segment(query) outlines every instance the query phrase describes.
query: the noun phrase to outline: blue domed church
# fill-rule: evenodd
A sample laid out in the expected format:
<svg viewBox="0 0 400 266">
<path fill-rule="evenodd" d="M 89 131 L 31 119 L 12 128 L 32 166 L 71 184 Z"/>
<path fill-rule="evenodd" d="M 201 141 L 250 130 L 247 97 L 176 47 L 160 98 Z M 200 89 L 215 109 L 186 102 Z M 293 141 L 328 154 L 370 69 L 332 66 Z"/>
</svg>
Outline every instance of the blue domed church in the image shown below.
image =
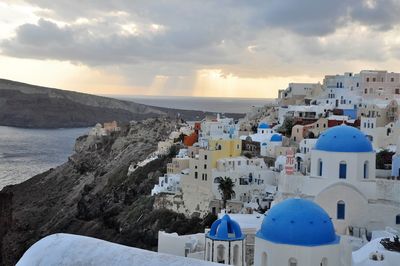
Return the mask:
<svg viewBox="0 0 400 266">
<path fill-rule="evenodd" d="M 318 205 L 312 201 L 298 198 L 291 198 L 283 201 L 277 204 L 268 211 L 263 221 L 261 228 L 256 234 L 254 259 L 255 265 L 266 266 L 272 265 L 276 266 L 283 265 L 295 266 L 324 265 L 339 265 L 340 237 L 336 235 L 334 226 L 328 214 Z"/>
<path fill-rule="evenodd" d="M 355 236 L 366 239 L 370 237 L 373 230 L 383 229 L 387 226 L 400 229 L 400 221 L 397 217 L 400 213 L 398 185 L 376 177 L 376 153 L 369 138 L 357 128 L 345 125 L 340 125 L 328 129 L 321 134 L 311 152 L 311 165 L 310 172 L 306 175 L 296 172 L 291 175 L 283 173 L 279 180 L 278 193 L 275 201 L 280 202 L 288 198 L 298 197 L 311 199 L 325 210 L 329 216 L 338 234 Z"/>
<path fill-rule="evenodd" d="M 206 245 L 205 260 L 224 264 L 237 265 L 244 265 L 245 259 L 245 250 L 244 252 L 245 244 L 245 237 L 238 223 L 230 218 L 226 213 L 223 217 L 215 221 L 212 225 L 209 232 L 206 235 Z"/>
</svg>

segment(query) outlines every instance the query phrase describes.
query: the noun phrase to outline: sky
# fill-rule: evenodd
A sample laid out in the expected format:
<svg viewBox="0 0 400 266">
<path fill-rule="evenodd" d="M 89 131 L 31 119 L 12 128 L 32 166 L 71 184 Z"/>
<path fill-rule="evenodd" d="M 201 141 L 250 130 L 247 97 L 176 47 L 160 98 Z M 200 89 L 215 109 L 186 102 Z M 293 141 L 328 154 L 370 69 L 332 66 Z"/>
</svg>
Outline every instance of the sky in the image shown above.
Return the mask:
<svg viewBox="0 0 400 266">
<path fill-rule="evenodd" d="M 234 0 L 202 1 L 182 0 L 155 1 L 141 0 L 0 0 L 0 77 L 34 84 L 97 94 L 234 97 L 267 98 L 277 97 L 278 90 L 286 88 L 289 82 L 322 82 L 324 75 L 348 72 L 358 72 L 363 69 L 377 69 L 399 72 L 400 60 L 400 0 Z"/>
</svg>

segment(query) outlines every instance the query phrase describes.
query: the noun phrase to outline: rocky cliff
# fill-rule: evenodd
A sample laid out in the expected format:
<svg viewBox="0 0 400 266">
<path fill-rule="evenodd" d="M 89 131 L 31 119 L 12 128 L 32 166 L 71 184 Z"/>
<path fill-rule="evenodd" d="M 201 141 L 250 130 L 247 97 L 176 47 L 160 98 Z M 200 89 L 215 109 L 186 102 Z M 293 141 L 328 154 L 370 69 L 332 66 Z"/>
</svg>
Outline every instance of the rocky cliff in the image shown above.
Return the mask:
<svg viewBox="0 0 400 266">
<path fill-rule="evenodd" d="M 77 139 L 76 152 L 65 164 L 34 177 L 20 184 L 4 188 L 0 193 L 0 265 L 13 265 L 32 244 L 45 236 L 59 232 L 70 233 L 90 236 L 126 245 L 155 250 L 158 230 L 174 231 L 180 234 L 201 232 L 213 219 L 187 219 L 182 215 L 163 209 L 153 209 L 154 198 L 149 196 L 152 186 L 158 182 L 158 177 L 164 173 L 173 153 L 158 158 L 128 174 L 129 164 L 141 161 L 157 149 L 157 142 L 166 138 L 176 126 L 175 122 L 164 118 L 132 123 L 110 136 L 99 138 L 84 136 Z"/>
<path fill-rule="evenodd" d="M 93 126 L 97 123 L 109 122 L 115 120 L 119 122 L 128 122 L 132 120 L 140 120 L 157 117 L 167 117 L 174 118 L 179 114 L 181 118 L 188 120 L 197 120 L 213 113 L 197 111 L 182 110 L 163 108 L 149 106 L 129 101 L 125 101 L 104 97 L 76 92 L 44 87 L 27 84 L 8 80 L 0 79 L 0 125 L 30 128 L 55 128 L 86 127 Z M 233 114 L 229 117 L 241 117 L 244 115 L 238 114 Z"/>
<path fill-rule="evenodd" d="M 116 120 L 122 122 L 127 122 L 131 120 L 142 120 L 150 117 L 167 116 L 165 112 L 145 105 L 82 93 L 75 92 L 37 86 L 6 80 L 0 80 L 0 125 L 33 128 L 83 127 L 92 126 L 99 122 L 101 123 Z"/>
</svg>

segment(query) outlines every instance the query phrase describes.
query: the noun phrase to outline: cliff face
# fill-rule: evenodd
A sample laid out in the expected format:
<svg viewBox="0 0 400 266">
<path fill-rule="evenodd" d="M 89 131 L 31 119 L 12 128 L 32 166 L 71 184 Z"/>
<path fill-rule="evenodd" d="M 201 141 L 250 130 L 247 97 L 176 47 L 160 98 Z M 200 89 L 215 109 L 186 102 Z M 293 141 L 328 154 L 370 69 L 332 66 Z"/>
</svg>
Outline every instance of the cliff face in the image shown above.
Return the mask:
<svg viewBox="0 0 400 266">
<path fill-rule="evenodd" d="M 141 161 L 157 149 L 157 142 L 166 138 L 175 126 L 175 122 L 164 119 L 151 119 L 134 123 L 111 136 L 98 139 L 86 136 L 78 138 L 76 146 L 77 152 L 64 164 L 32 178 L 23 183 L 5 188 L 0 192 L 0 258 L 1 265 L 14 265 L 22 255 L 33 243 L 47 235 L 60 232 L 86 235 L 126 245 L 155 250 L 158 230 L 174 231 L 180 234 L 199 232 L 211 221 L 204 221 L 198 218 L 187 219 L 182 215 L 166 210 L 153 209 L 153 198 L 149 196 L 151 189 L 166 169 L 166 164 L 170 161 L 172 154 L 157 159 L 127 175 L 129 164 Z"/>
<path fill-rule="evenodd" d="M 122 122 L 127 122 L 131 120 L 142 120 L 150 117 L 167 116 L 165 112 L 145 105 L 103 97 L 75 92 L 42 87 L 6 80 L 0 80 L 0 125 L 34 128 L 84 127 L 92 126 L 99 122 L 101 123 L 116 120 Z"/>
<path fill-rule="evenodd" d="M 36 86 L 8 80 L 0 79 L 0 125 L 30 128 L 57 128 L 86 127 L 93 126 L 97 123 L 109 122 L 115 120 L 119 122 L 128 122 L 132 120 L 138 121 L 149 118 L 162 117 L 167 117 L 174 118 L 178 115 L 185 120 L 198 120 L 214 113 L 207 112 L 173 109 L 154 107 L 128 101 L 124 101 L 110 98 L 76 92 Z M 244 116 L 239 114 L 229 114 L 229 117 L 238 118 Z"/>
</svg>

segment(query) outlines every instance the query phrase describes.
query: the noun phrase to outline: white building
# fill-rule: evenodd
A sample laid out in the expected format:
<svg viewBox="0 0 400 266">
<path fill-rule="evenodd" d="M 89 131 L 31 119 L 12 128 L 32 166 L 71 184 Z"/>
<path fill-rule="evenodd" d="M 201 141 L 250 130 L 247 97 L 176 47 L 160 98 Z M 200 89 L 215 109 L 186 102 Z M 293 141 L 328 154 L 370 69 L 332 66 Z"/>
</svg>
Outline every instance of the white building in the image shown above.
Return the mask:
<svg viewBox="0 0 400 266">
<path fill-rule="evenodd" d="M 289 83 L 288 87 L 284 90 L 279 90 L 278 99 L 279 97 L 280 102 L 282 105 L 297 104 L 302 104 L 306 103 L 306 101 L 318 95 L 322 91 L 322 87 L 320 83 Z"/>
<path fill-rule="evenodd" d="M 222 200 L 221 194 L 218 188 L 220 178 L 229 177 L 234 183 L 233 191 L 235 192 L 232 199 L 241 203 L 255 203 L 255 205 L 263 208 L 270 204 L 272 194 L 271 191 L 276 191 L 277 179 L 277 173 L 269 169 L 262 158 L 232 157 L 234 158 L 224 158 L 217 161 L 217 167 L 212 170 L 213 185 L 212 190 L 216 199 Z"/>
<path fill-rule="evenodd" d="M 260 146 L 260 154 L 261 156 L 265 156 L 276 157 L 276 148 L 282 146 L 283 137 L 273 129 L 270 128 L 269 124 L 263 122 L 261 123 L 260 123 L 257 129 L 257 133 L 246 136 L 240 136 L 240 139 L 243 140 L 255 142 L 258 142 Z"/>
<path fill-rule="evenodd" d="M 333 222 L 338 233 L 367 238 L 372 231 L 382 229 L 388 226 L 399 229 L 400 219 L 397 218 L 400 213 L 400 182 L 396 180 L 378 179 L 375 174 L 375 153 L 369 140 L 361 131 L 352 127 L 342 125 L 328 129 L 320 136 L 311 153 L 311 170 L 310 175 L 306 176 L 295 173 L 291 175 L 282 174 L 278 187 L 277 201 L 298 195 L 305 198 L 311 198 L 327 211 Z"/>
<path fill-rule="evenodd" d="M 360 130 L 367 135 L 372 142 L 373 146 L 375 150 L 384 149 L 391 145 L 396 145 L 397 141 L 400 136 L 400 126 L 398 122 L 391 122 L 384 126 L 378 126 L 376 117 L 367 117 L 361 116 Z"/>
<path fill-rule="evenodd" d="M 106 131 L 103 127 L 102 124 L 98 123 L 89 131 L 88 135 L 91 136 L 98 137 L 107 136 L 107 132 Z"/>
<path fill-rule="evenodd" d="M 232 139 L 238 137 L 238 133 L 237 126 L 232 118 L 220 118 L 220 115 L 218 114 L 216 119 L 204 119 L 201 123 L 201 129 L 199 133 L 198 141 L 201 147 L 207 148 L 209 138 L 210 139 Z"/>
<path fill-rule="evenodd" d="M 158 231 L 158 252 L 161 253 L 174 255 L 182 257 L 196 258 L 197 259 L 204 260 L 205 240 L 205 234 L 201 233 L 186 235 L 179 235 L 176 233 L 167 233 L 163 231 Z"/>
<path fill-rule="evenodd" d="M 318 105 L 297 105 L 283 106 L 279 107 L 278 114 L 278 120 L 280 125 L 284 122 L 285 118 L 297 118 L 305 120 L 310 119 L 310 120 L 314 120 L 319 118 L 327 112 L 332 107 L 329 105 L 322 104 Z"/>
<path fill-rule="evenodd" d="M 181 178 L 181 174 L 164 174 L 164 176 L 159 177 L 159 183 L 155 185 L 151 192 L 151 196 L 161 193 L 165 193 L 174 194 L 181 190 L 180 182 Z"/>
<path fill-rule="evenodd" d="M 355 109 L 364 101 L 370 99 L 374 100 L 379 99 L 385 100 L 398 99 L 400 96 L 400 73 L 396 73 L 384 71 L 370 70 L 363 70 L 359 73 L 354 73 L 347 72 L 342 75 L 326 75 L 323 82 L 323 93 L 314 98 L 316 104 L 327 104 L 334 108 L 347 109 Z"/>
<path fill-rule="evenodd" d="M 325 76 L 323 83 L 323 88 L 324 92 L 320 94 L 316 101 L 317 105 L 328 105 L 332 108 L 349 109 L 356 109 L 358 105 L 362 102 L 362 98 L 360 95 L 360 75 L 348 72 L 343 75 L 329 75 Z"/>
<path fill-rule="evenodd" d="M 286 156 L 284 155 L 280 155 L 276 158 L 274 166 L 274 170 L 280 172 L 284 169 L 286 161 Z"/>
<path fill-rule="evenodd" d="M 296 160 L 296 167 L 297 171 L 302 173 L 304 174 L 308 174 L 310 170 L 311 162 L 311 151 L 314 147 L 317 141 L 317 139 L 304 139 L 300 141 L 299 146 L 299 152 L 295 154 Z"/>
</svg>

